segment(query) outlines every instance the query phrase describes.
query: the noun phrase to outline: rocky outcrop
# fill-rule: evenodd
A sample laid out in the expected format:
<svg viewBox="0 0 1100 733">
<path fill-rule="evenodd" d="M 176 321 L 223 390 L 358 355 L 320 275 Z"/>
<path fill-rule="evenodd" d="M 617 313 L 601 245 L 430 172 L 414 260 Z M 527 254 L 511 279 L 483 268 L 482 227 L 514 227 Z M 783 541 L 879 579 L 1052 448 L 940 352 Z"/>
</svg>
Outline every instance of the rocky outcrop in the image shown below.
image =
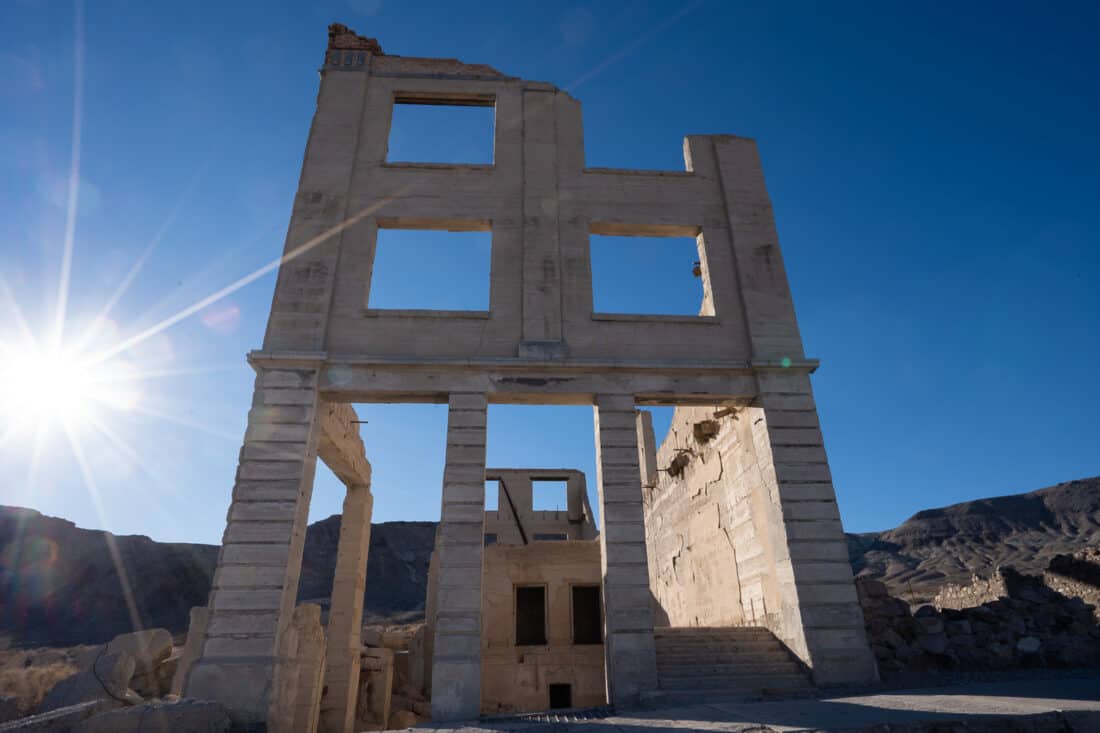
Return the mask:
<svg viewBox="0 0 1100 733">
<path fill-rule="evenodd" d="M 857 588 L 864 613 L 866 630 L 881 673 L 885 678 L 895 673 L 940 670 L 978 671 L 1036 667 L 1086 667 L 1100 665 L 1100 632 L 1093 615 L 1094 607 L 1077 598 L 1067 597 L 1050 588 L 1038 577 L 1022 575 L 1008 568 L 1003 568 L 995 585 L 1004 589 L 1006 595 L 973 607 L 953 608 L 924 605 L 912 613 L 908 603 L 889 594 L 885 583 L 867 578 L 857 579 Z"/>
<path fill-rule="evenodd" d="M 135 660 L 124 651 L 98 655 L 86 669 L 57 683 L 47 695 L 39 707 L 38 712 L 44 713 L 90 701 L 99 700 L 115 701 L 120 704 L 134 704 L 142 702 L 142 698 L 129 688 L 135 667 Z"/>
</svg>

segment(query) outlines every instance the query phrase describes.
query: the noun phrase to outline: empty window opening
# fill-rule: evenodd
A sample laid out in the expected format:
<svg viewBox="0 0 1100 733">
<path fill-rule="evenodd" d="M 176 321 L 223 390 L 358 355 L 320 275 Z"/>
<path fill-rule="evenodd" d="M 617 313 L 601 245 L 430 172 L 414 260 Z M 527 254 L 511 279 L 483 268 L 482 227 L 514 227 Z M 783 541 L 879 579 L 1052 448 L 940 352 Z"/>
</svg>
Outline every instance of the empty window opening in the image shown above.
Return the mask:
<svg viewBox="0 0 1100 733">
<path fill-rule="evenodd" d="M 541 586 L 517 586 L 515 590 L 516 606 L 516 646 L 546 644 L 546 625 L 545 588 Z"/>
<path fill-rule="evenodd" d="M 571 685 L 567 683 L 551 683 L 549 686 L 549 709 L 563 709 L 572 708 Z"/>
<path fill-rule="evenodd" d="M 492 100 L 457 100 L 453 102 L 403 100 L 399 98 L 393 106 L 386 161 L 396 163 L 493 164 L 494 130 L 494 108 Z"/>
<path fill-rule="evenodd" d="M 573 644 L 602 644 L 602 620 L 600 586 L 573 586 L 572 595 Z"/>
<path fill-rule="evenodd" d="M 564 541 L 568 539 L 568 535 L 565 533 L 534 533 L 533 537 L 534 541 Z"/>
<path fill-rule="evenodd" d="M 628 236 L 591 234 L 590 247 L 594 312 L 604 314 L 666 315 L 681 316 L 713 315 L 713 306 L 704 295 L 708 289 L 704 281 L 706 275 L 696 237 L 688 236 Z"/>
<path fill-rule="evenodd" d="M 491 261 L 491 232 L 379 228 L 367 307 L 374 309 L 472 311 L 488 311 Z"/>
<path fill-rule="evenodd" d="M 533 480 L 532 485 L 532 508 L 536 511 L 565 511 L 568 507 L 568 500 L 567 481 L 561 480 Z"/>
<path fill-rule="evenodd" d="M 500 484 L 499 480 L 486 480 L 485 485 L 485 511 L 497 511 L 500 491 Z"/>
<path fill-rule="evenodd" d="M 495 533 L 485 533 L 484 536 L 484 546 L 488 547 L 497 543 L 498 539 L 498 535 Z"/>
</svg>

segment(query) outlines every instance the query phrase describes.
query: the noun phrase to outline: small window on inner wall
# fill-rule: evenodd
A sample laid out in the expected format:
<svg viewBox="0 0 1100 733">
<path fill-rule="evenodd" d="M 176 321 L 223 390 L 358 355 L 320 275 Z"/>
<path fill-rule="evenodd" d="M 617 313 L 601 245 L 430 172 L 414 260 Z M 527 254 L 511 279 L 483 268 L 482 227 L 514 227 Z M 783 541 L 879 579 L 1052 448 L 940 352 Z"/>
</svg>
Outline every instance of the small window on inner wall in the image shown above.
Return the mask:
<svg viewBox="0 0 1100 733">
<path fill-rule="evenodd" d="M 485 481 L 485 511 L 497 511 L 500 491 L 500 484 L 499 480 L 494 479 Z"/>
<path fill-rule="evenodd" d="M 630 229 L 594 225 L 589 238 L 593 295 L 593 313 L 600 314 L 691 316 L 714 316 L 713 303 L 709 293 L 701 236 L 690 228 L 669 228 L 667 234 L 622 234 Z"/>
<path fill-rule="evenodd" d="M 398 95 L 393 106 L 387 156 L 387 162 L 489 165 L 493 164 L 495 111 L 493 98 L 446 99 Z"/>
</svg>

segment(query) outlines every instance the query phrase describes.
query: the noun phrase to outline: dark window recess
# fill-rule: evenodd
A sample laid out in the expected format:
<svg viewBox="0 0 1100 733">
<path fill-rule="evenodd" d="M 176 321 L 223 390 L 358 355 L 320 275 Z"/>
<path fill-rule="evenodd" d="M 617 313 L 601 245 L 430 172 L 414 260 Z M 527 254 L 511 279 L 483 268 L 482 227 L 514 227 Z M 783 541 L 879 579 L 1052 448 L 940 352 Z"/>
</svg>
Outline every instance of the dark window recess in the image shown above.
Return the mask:
<svg viewBox="0 0 1100 733">
<path fill-rule="evenodd" d="M 532 538 L 536 541 L 564 541 L 568 539 L 567 533 L 535 533 Z"/>
<path fill-rule="evenodd" d="M 497 543 L 498 538 L 497 534 L 493 533 L 486 533 L 484 536 L 484 545 L 487 546 L 493 545 Z"/>
<path fill-rule="evenodd" d="M 572 590 L 573 612 L 573 636 L 574 644 L 602 644 L 602 628 L 600 586 L 574 586 Z"/>
<path fill-rule="evenodd" d="M 516 587 L 516 645 L 539 645 L 546 644 L 545 602 L 545 589 L 540 586 L 535 587 Z"/>
<path fill-rule="evenodd" d="M 563 683 L 551 683 L 549 686 L 549 705 L 550 709 L 572 708 L 571 689 L 571 685 Z"/>
</svg>

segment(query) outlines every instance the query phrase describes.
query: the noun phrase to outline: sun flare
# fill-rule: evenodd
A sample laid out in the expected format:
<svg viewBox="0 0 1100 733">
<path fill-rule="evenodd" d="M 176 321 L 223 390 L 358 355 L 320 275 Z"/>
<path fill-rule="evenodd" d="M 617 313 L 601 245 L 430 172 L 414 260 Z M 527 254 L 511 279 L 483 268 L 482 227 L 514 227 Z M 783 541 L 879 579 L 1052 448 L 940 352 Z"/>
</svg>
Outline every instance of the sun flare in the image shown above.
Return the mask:
<svg viewBox="0 0 1100 733">
<path fill-rule="evenodd" d="M 0 354 L 0 412 L 11 427 L 45 427 L 50 424 L 74 428 L 95 420 L 102 409 L 129 411 L 137 405 L 140 392 L 131 367 L 120 359 L 99 360 L 92 354 L 64 348 L 52 349 L 33 342 L 5 347 Z"/>
</svg>

